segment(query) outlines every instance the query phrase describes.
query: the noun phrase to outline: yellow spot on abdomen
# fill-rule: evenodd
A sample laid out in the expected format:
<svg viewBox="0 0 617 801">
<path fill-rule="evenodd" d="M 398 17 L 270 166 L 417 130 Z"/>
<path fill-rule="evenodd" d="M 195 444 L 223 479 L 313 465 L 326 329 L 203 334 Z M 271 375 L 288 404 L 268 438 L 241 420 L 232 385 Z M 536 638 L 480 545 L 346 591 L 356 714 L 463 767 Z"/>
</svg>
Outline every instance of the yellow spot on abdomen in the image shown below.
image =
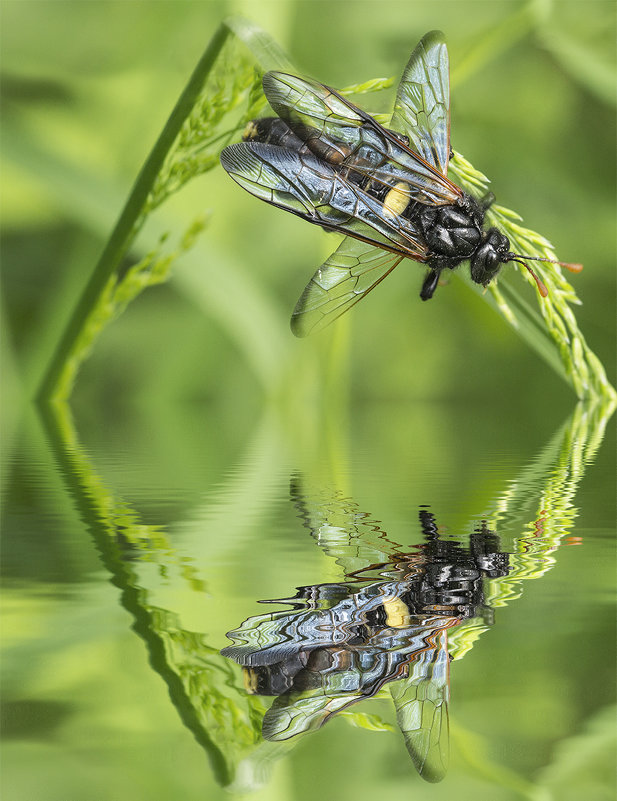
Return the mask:
<svg viewBox="0 0 617 801">
<path fill-rule="evenodd" d="M 409 185 L 404 182 L 397 182 L 391 190 L 387 194 L 384 200 L 383 205 L 384 211 L 389 212 L 394 215 L 401 215 L 407 207 L 410 201 L 410 192 Z"/>
</svg>

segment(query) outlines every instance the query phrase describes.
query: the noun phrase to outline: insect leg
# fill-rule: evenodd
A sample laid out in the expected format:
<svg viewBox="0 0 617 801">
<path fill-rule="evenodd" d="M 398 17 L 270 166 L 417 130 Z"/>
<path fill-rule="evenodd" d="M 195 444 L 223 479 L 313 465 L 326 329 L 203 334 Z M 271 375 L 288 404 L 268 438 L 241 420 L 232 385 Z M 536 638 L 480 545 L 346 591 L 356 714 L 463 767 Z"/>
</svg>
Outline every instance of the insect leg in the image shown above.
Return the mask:
<svg viewBox="0 0 617 801">
<path fill-rule="evenodd" d="M 482 210 L 485 211 L 493 205 L 496 199 L 494 194 L 492 192 L 488 192 L 479 200 L 479 204 Z"/>
<path fill-rule="evenodd" d="M 429 269 L 427 273 L 421 289 L 420 298 L 424 301 L 431 299 L 435 291 L 439 281 L 441 270 L 437 269 Z"/>
</svg>

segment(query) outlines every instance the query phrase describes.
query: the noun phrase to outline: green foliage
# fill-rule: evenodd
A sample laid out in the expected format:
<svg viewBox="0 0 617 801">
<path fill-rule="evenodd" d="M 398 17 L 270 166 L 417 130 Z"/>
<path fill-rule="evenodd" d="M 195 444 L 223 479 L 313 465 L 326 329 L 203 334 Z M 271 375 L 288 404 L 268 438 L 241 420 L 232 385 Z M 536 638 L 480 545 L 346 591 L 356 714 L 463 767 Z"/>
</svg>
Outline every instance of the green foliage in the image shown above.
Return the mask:
<svg viewBox="0 0 617 801">
<path fill-rule="evenodd" d="M 259 697 L 244 693 L 238 683 L 238 677 L 230 662 L 220 655 L 219 650 L 209 645 L 205 635 L 184 629 L 177 614 L 156 604 L 142 582 L 139 566 L 154 563 L 162 576 L 176 570 L 194 593 L 204 593 L 206 588 L 203 582 L 175 550 L 171 541 L 161 529 L 141 522 L 138 513 L 108 487 L 83 449 L 66 403 L 49 408 L 46 415 L 51 439 L 55 444 L 58 460 L 63 464 L 68 487 L 81 507 L 99 553 L 115 584 L 121 589 L 123 605 L 133 617 L 135 629 L 146 643 L 152 665 L 166 682 L 172 699 L 183 721 L 206 752 L 218 782 L 226 786 L 234 780 L 238 763 L 250 752 L 261 738 L 260 731 L 265 705 Z"/>
<path fill-rule="evenodd" d="M 187 182 L 218 165 L 220 150 L 232 141 L 239 139 L 247 122 L 260 114 L 265 105 L 265 99 L 261 90 L 261 76 L 248 59 L 242 57 L 237 39 L 232 37 L 227 40 L 218 57 L 212 70 L 207 76 L 203 88 L 168 152 L 159 173 L 155 177 L 143 214 L 147 216 L 170 196 L 181 189 Z M 238 120 L 233 126 L 230 118 L 237 112 Z"/>
<path fill-rule="evenodd" d="M 519 532 L 514 542 L 507 575 L 491 580 L 486 602 L 493 608 L 505 607 L 522 596 L 524 582 L 541 578 L 557 564 L 554 553 L 574 529 L 577 515 L 574 499 L 587 465 L 592 462 L 604 437 L 607 425 L 615 410 L 615 401 L 608 397 L 603 404 L 578 404 L 568 422 L 536 461 L 520 475 L 513 490 L 498 500 L 491 516 L 491 528 L 497 531 L 501 529 L 501 521 L 509 515 L 514 518 L 513 523 Z M 472 619 L 455 628 L 450 636 L 450 653 L 454 659 L 461 659 L 489 627 L 478 619 Z"/>
<path fill-rule="evenodd" d="M 529 346 L 538 352 L 554 370 L 568 380 L 579 398 L 616 398 L 615 391 L 608 381 L 602 364 L 587 344 L 570 306 L 581 304 L 572 286 L 563 276 L 562 268 L 557 265 L 544 262 L 533 262 L 533 268 L 548 289 L 548 297 L 543 297 L 536 293 L 540 313 L 528 304 L 519 288 L 506 273 L 514 268 L 510 265 L 505 268 L 497 281 L 490 284 L 489 289 L 494 303 L 499 311 Z M 521 218 L 515 211 L 494 204 L 488 211 L 486 217 L 488 223 L 497 227 L 509 237 L 512 251 L 523 256 L 557 259 L 550 242 L 539 234 L 520 225 Z M 481 197 L 488 192 L 489 180 L 456 152 L 449 166 L 459 184 L 468 192 Z M 535 288 L 535 281 L 526 269 L 516 268 L 516 280 L 520 282 L 521 277 Z M 476 291 L 483 291 L 463 272 L 467 284 Z"/>
<path fill-rule="evenodd" d="M 179 256 L 192 248 L 197 238 L 206 226 L 206 220 L 203 216 L 194 220 L 182 236 L 176 248 L 165 254 L 164 249 L 168 236 L 163 234 L 157 247 L 123 273 L 119 270 L 114 272 L 103 287 L 95 303 L 89 310 L 78 331 L 58 378 L 58 383 L 54 397 L 58 399 L 65 399 L 69 397 L 80 366 L 92 349 L 97 338 L 107 325 L 120 316 L 131 302 L 147 288 L 163 283 L 169 279 L 173 263 Z"/>
</svg>

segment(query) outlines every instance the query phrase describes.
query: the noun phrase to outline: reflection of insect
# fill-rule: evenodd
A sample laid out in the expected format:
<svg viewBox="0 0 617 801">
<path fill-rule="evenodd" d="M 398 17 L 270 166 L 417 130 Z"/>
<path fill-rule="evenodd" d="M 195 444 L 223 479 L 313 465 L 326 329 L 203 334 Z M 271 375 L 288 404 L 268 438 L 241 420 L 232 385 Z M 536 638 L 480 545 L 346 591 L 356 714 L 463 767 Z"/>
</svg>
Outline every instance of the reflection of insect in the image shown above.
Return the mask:
<svg viewBox="0 0 617 801">
<path fill-rule="evenodd" d="M 327 85 L 275 71 L 263 75 L 264 92 L 277 117 L 250 122 L 244 136 L 248 141 L 228 146 L 221 154 L 222 165 L 235 181 L 256 196 L 320 226 L 349 235 L 310 280 L 292 315 L 292 330 L 299 337 L 322 328 L 359 301 L 394 269 L 404 257 L 429 265 L 420 295 L 423 300 L 432 298 L 443 270 L 452 269 L 468 258 L 473 281 L 486 287 L 506 262 L 519 261 L 529 270 L 544 297 L 548 291 L 520 255 L 510 252 L 510 240 L 496 228 L 483 229 L 485 211 L 492 202 L 492 195 L 477 201 L 447 178 L 450 144 L 448 54 L 442 33 L 432 32 L 424 36 L 412 54 L 399 86 L 390 131 Z M 582 266 L 556 262 L 577 271 Z"/>
<path fill-rule="evenodd" d="M 470 536 L 468 548 L 453 540 L 441 539 L 434 516 L 424 508 L 419 513 L 425 544 L 404 551 L 347 497 L 322 498 L 320 503 L 303 494 L 301 482 L 292 482 L 292 496 L 305 523 L 322 548 L 346 570 L 346 581 L 299 587 L 296 596 L 276 602 L 292 605 L 290 609 L 252 617 L 227 635 L 235 642 L 220 652 L 242 665 L 247 692 L 277 696 L 262 720 L 262 733 L 267 740 L 282 741 L 319 728 L 335 715 L 388 688 L 396 709 L 397 721 L 409 754 L 423 779 L 438 782 L 447 772 L 449 748 L 449 673 L 448 630 L 467 619 L 480 616 L 486 624 L 492 623 L 492 610 L 485 602 L 484 580 L 508 574 L 508 555 L 499 551 L 498 539 L 484 524 Z"/>
</svg>

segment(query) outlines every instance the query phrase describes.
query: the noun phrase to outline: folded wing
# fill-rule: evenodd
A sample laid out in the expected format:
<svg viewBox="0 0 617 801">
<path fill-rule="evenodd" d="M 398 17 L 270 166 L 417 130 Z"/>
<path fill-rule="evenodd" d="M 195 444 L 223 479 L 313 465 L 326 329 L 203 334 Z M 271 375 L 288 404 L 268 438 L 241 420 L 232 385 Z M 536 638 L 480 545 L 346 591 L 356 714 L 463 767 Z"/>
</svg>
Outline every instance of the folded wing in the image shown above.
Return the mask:
<svg viewBox="0 0 617 801">
<path fill-rule="evenodd" d="M 369 179 L 373 184 L 391 188 L 402 181 L 408 186 L 411 199 L 425 204 L 442 205 L 455 203 L 462 193 L 461 189 L 447 180 L 439 164 L 437 170 L 430 146 L 417 153 L 391 131 L 384 128 L 369 115 L 345 99 L 334 90 L 315 81 L 279 72 L 267 72 L 263 79 L 264 92 L 273 109 L 310 148 L 313 140 L 321 145 L 325 140 L 335 148 L 338 142 L 340 146 L 340 162 L 336 165 L 341 169 L 346 168 Z M 400 132 L 409 137 L 407 126 Z"/>
<path fill-rule="evenodd" d="M 394 214 L 386 213 L 382 204 L 359 187 L 345 180 L 326 163 L 309 154 L 301 154 L 283 147 L 255 142 L 244 142 L 228 146 L 221 154 L 221 164 L 235 181 L 252 194 L 311 222 L 332 230 L 337 230 L 370 244 L 410 258 L 422 259 L 427 252 L 421 236 L 412 221 Z"/>
</svg>

